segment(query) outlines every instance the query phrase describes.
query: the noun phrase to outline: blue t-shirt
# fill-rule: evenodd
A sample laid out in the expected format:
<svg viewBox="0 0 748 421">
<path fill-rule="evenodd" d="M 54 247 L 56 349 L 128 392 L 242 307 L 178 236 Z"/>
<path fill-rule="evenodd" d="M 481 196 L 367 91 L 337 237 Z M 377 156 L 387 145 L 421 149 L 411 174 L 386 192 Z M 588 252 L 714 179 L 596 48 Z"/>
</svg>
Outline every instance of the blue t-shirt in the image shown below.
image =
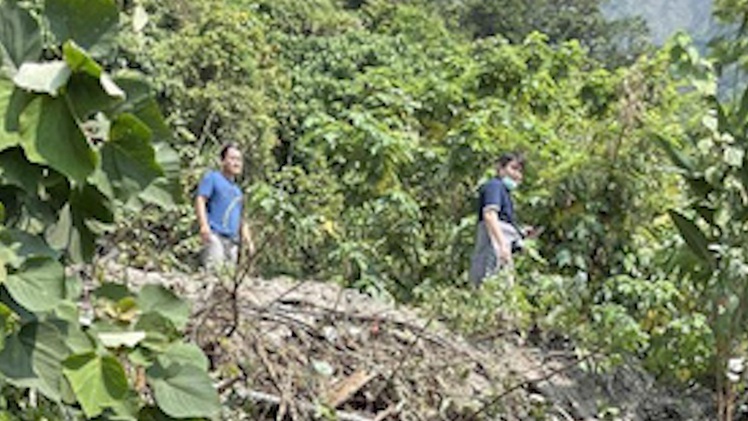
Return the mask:
<svg viewBox="0 0 748 421">
<path fill-rule="evenodd" d="M 202 179 L 198 187 L 197 194 L 206 198 L 206 203 L 208 222 L 212 232 L 234 239 L 238 239 L 242 210 L 242 194 L 240 188 L 232 181 L 228 179 L 219 171 L 214 170 L 207 173 Z"/>
<path fill-rule="evenodd" d="M 514 218 L 513 205 L 510 193 L 499 177 L 495 177 L 483 184 L 479 190 L 479 196 L 478 217 L 479 221 L 483 221 L 483 210 L 487 207 L 494 209 L 498 212 L 499 219 L 510 224 L 514 225 Z"/>
</svg>

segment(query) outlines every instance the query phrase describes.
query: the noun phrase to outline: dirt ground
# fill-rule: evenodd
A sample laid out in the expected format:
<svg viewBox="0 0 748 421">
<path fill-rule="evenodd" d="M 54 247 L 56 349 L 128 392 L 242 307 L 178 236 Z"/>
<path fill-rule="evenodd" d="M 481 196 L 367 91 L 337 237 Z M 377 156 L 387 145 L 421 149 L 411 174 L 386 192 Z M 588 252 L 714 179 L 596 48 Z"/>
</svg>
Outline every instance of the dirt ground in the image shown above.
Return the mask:
<svg viewBox="0 0 748 421">
<path fill-rule="evenodd" d="M 476 343 L 450 331 L 437 320 L 425 318 L 415 309 L 375 300 L 367 295 L 334 284 L 307 280 L 246 278 L 237 289 L 232 282 L 200 274 L 146 272 L 109 263 L 102 265 L 108 279 L 127 283 L 133 289 L 152 282 L 166 285 L 193 303 L 192 317 L 188 331 L 189 338 L 203 348 L 211 361 L 212 371 L 224 403 L 224 420 L 307 419 L 368 421 L 401 420 L 625 420 L 638 421 L 711 419 L 709 397 L 702 391 L 669 391 L 657 386 L 648 375 L 631 363 L 603 375 L 582 369 L 594 365 L 594 356 L 580 356 L 571 350 L 528 345 L 517 332 L 492 335 Z"/>
</svg>

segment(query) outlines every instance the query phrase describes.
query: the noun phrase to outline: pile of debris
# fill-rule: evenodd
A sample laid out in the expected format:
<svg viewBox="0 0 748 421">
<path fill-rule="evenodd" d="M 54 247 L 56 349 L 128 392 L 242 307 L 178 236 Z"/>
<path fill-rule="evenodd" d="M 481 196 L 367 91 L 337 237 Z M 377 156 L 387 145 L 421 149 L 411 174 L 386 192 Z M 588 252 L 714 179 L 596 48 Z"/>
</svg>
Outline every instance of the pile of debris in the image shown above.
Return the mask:
<svg viewBox="0 0 748 421">
<path fill-rule="evenodd" d="M 167 285 L 194 304 L 188 335 L 208 353 L 224 403 L 226 420 L 336 419 L 341 421 L 406 420 L 594 420 L 609 408 L 615 408 L 616 419 L 639 420 L 673 420 L 708 419 L 701 399 L 684 399 L 657 389 L 652 380 L 640 370 L 625 368 L 608 375 L 592 375 L 579 369 L 580 358 L 568 351 L 554 352 L 521 345 L 516 335 L 497 336 L 482 344 L 473 344 L 445 328 L 439 321 L 422 317 L 417 311 L 372 299 L 364 294 L 329 283 L 286 279 L 246 279 L 239 284 L 203 275 L 149 273 L 110 264 L 105 268 L 109 279 L 125 279 L 132 288 L 151 282 Z"/>
</svg>

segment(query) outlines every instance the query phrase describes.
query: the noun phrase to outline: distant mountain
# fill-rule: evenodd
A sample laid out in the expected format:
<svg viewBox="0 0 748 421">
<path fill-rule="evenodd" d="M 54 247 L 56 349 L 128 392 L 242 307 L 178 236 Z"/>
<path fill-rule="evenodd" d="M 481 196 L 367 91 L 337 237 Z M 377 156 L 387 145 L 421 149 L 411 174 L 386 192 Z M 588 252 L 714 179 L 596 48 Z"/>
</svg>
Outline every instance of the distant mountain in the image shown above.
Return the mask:
<svg viewBox="0 0 748 421">
<path fill-rule="evenodd" d="M 642 16 L 645 20 L 652 36 L 652 41 L 658 45 L 664 43 L 668 37 L 679 31 L 688 32 L 702 51 L 710 38 L 718 32 L 719 26 L 712 16 L 712 0 L 611 0 L 603 8 L 605 14 L 612 18 L 618 18 L 630 16 Z"/>
</svg>

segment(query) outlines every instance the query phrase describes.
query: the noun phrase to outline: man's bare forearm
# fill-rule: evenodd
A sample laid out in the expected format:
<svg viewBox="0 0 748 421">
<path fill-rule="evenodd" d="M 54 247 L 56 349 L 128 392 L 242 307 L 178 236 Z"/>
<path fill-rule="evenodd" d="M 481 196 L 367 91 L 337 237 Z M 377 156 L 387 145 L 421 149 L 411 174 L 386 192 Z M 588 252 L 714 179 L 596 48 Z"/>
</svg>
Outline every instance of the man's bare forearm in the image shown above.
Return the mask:
<svg viewBox="0 0 748 421">
<path fill-rule="evenodd" d="M 206 205 L 206 201 L 205 197 L 198 195 L 195 200 L 195 209 L 200 231 L 202 232 L 211 230 L 208 222 Z"/>
<path fill-rule="evenodd" d="M 503 248 L 508 246 L 500 228 L 498 216 L 494 210 L 487 209 L 483 211 L 483 217 L 486 224 L 487 230 L 490 237 L 494 243 L 494 247 Z"/>
</svg>

